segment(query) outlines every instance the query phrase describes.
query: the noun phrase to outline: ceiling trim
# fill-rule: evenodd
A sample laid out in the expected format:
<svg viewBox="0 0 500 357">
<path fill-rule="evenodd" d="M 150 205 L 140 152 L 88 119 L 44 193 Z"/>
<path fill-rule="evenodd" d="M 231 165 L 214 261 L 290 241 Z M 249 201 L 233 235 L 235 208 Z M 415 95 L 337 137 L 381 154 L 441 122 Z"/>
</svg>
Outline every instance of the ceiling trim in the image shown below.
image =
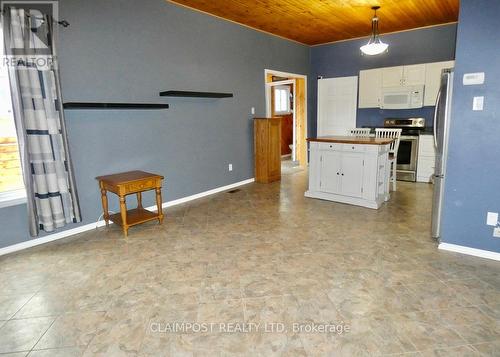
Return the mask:
<svg viewBox="0 0 500 357">
<path fill-rule="evenodd" d="M 400 33 L 430 28 L 449 25 L 454 24 L 458 24 L 458 21 L 451 21 L 453 22 L 449 22 L 431 25 L 401 30 L 389 32 L 380 33 L 380 37 L 387 35 L 395 34 Z M 371 36 L 371 34 L 367 34 L 369 35 L 346 39 L 331 41 L 323 43 L 311 45 L 308 46 L 313 47 L 314 47 L 337 43 L 342 42 L 350 41 L 354 40 L 367 39 Z"/>
<path fill-rule="evenodd" d="M 211 16 L 224 21 L 239 25 L 246 28 L 269 35 L 298 44 L 303 45 L 310 47 L 311 45 L 292 39 L 276 34 L 260 29 L 229 19 L 210 13 L 187 5 L 178 3 L 172 0 L 166 0 L 168 3 L 187 9 Z"/>
</svg>

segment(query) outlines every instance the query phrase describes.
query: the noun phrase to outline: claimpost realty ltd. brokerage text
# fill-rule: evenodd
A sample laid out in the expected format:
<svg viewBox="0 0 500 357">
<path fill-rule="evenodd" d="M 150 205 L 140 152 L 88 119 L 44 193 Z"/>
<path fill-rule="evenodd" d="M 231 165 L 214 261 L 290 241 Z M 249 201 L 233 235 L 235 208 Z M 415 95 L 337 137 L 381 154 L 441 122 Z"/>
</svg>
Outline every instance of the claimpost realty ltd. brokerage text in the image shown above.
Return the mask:
<svg viewBox="0 0 500 357">
<path fill-rule="evenodd" d="M 149 327 L 150 331 L 154 333 L 192 334 L 201 333 L 291 333 L 324 334 L 334 334 L 341 335 L 350 331 L 350 326 L 343 322 L 337 323 L 296 322 L 287 324 L 279 322 L 264 322 L 260 323 L 246 322 L 209 322 L 205 323 L 195 322 L 184 322 L 150 322 Z"/>
</svg>

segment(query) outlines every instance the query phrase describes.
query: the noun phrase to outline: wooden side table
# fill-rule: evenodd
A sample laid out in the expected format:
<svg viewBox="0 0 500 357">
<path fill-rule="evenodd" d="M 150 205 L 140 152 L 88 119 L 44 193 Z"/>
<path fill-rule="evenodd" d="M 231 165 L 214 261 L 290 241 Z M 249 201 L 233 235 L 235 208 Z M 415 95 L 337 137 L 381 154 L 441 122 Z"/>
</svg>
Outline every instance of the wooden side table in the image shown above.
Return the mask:
<svg viewBox="0 0 500 357">
<path fill-rule="evenodd" d="M 107 227 L 110 220 L 122 227 L 125 236 L 127 236 L 129 227 L 152 220 L 158 220 L 160 225 L 163 221 L 162 202 L 161 191 L 163 176 L 142 171 L 131 171 L 127 172 L 96 177 L 99 182 L 99 186 L 101 191 L 101 195 L 104 217 Z M 156 193 L 157 213 L 149 211 L 143 208 L 142 203 L 142 192 L 154 189 Z M 108 208 L 107 191 L 112 192 L 119 196 L 120 204 L 120 213 L 109 215 Z M 126 196 L 130 194 L 137 194 L 137 208 L 128 210 L 126 206 Z"/>
</svg>

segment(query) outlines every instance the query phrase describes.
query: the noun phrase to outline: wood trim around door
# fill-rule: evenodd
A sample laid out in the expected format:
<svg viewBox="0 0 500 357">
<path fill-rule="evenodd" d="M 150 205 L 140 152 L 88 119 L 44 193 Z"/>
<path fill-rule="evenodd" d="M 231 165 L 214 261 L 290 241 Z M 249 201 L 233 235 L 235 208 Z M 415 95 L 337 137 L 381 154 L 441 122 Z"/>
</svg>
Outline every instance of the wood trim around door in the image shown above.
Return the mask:
<svg viewBox="0 0 500 357">
<path fill-rule="evenodd" d="M 307 136 L 307 124 L 308 120 L 307 101 L 307 76 L 305 75 L 291 73 L 280 71 L 265 69 L 264 74 L 266 106 L 266 116 L 268 117 L 272 116 L 271 99 L 271 88 L 276 85 L 289 84 L 294 84 L 294 137 L 294 152 L 291 158 L 299 162 L 300 166 L 307 166 L 308 162 L 307 148 L 307 144 L 306 140 Z M 286 80 L 274 82 L 268 82 L 272 75 L 277 76 L 291 78 Z"/>
</svg>

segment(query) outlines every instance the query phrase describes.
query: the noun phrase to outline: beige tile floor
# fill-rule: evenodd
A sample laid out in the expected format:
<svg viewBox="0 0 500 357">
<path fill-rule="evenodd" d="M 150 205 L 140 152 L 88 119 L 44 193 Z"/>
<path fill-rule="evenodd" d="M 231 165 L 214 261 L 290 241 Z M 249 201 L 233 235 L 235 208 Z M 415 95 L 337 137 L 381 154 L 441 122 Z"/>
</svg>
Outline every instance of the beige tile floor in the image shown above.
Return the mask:
<svg viewBox="0 0 500 357">
<path fill-rule="evenodd" d="M 500 263 L 439 251 L 429 235 L 430 206 L 432 187 L 424 184 L 400 183 L 392 200 L 378 211 L 304 198 L 307 173 L 293 170 L 278 183 L 267 185 L 251 184 L 232 194 L 224 193 L 167 210 L 163 226 L 153 223 L 130 229 L 129 238 L 125 240 L 117 226 L 105 228 L 0 258 L 0 352 L 13 356 L 70 356 L 91 355 L 114 356 L 230 356 L 234 355 L 265 356 L 342 356 L 401 354 L 408 356 L 500 356 Z M 165 330 L 173 322 L 197 323 L 234 323 L 241 327 L 260 323 L 258 331 L 243 333 L 224 332 L 219 329 L 202 332 L 173 333 Z M 293 323 L 334 325 L 350 329 L 341 334 L 293 331 Z M 287 331 L 269 332 L 272 326 L 284 326 Z"/>
</svg>

